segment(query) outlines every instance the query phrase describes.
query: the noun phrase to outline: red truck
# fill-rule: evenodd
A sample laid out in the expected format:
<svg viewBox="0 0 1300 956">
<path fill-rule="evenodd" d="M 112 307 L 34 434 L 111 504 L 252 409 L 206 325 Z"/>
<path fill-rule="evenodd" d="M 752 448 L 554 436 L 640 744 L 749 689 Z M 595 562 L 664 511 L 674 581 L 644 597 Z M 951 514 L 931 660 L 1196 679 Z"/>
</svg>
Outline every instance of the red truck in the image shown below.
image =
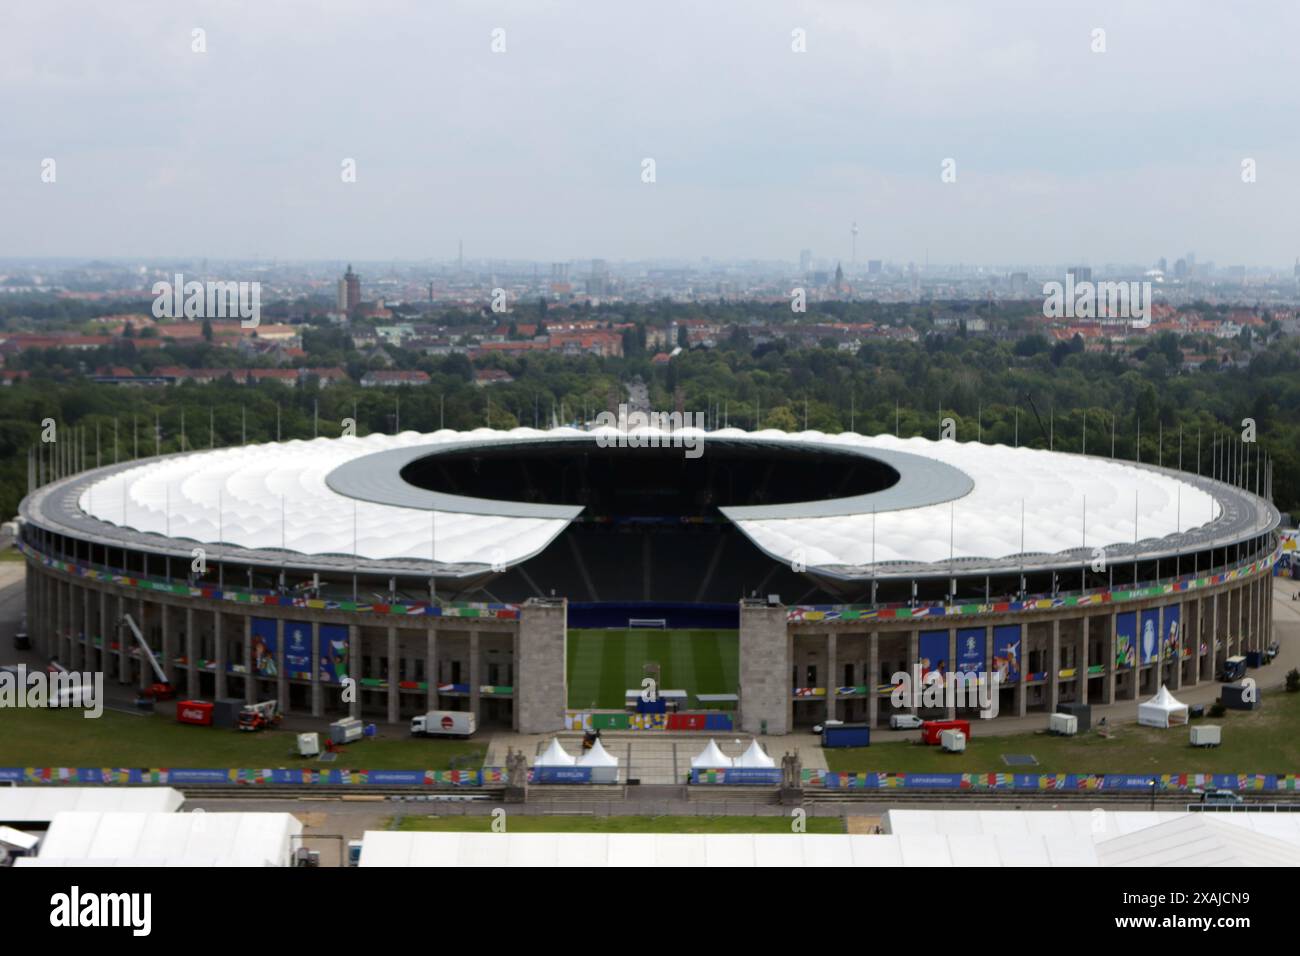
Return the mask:
<svg viewBox="0 0 1300 956">
<path fill-rule="evenodd" d="M 928 745 L 939 745 L 942 731 L 952 729 L 961 731 L 970 740 L 970 722 L 966 720 L 943 720 L 941 721 L 927 721 L 922 724 L 921 729 L 922 743 Z"/>
</svg>

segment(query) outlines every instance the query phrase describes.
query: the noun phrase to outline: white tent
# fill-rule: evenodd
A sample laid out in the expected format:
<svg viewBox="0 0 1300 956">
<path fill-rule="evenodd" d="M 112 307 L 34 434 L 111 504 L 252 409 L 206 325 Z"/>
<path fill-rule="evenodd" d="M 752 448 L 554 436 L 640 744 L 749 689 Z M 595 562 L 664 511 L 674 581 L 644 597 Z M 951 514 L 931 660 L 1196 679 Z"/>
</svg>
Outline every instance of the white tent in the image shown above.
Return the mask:
<svg viewBox="0 0 1300 956">
<path fill-rule="evenodd" d="M 303 824 L 291 814 L 266 812 L 153 813 L 111 812 L 61 812 L 55 816 L 40 846 L 40 860 L 115 861 L 148 861 L 147 865 L 163 865 L 158 861 L 168 861 L 168 865 L 190 865 L 291 866 L 295 839 L 302 834 Z"/>
<path fill-rule="evenodd" d="M 50 824 L 58 813 L 65 811 L 126 811 L 156 813 L 176 812 L 184 802 L 184 795 L 172 787 L 43 785 L 0 788 L 0 822 L 12 824 Z"/>
<path fill-rule="evenodd" d="M 553 738 L 552 742 L 545 752 L 534 761 L 534 767 L 562 767 L 575 765 L 576 761 L 574 757 L 566 752 L 559 743 L 558 738 Z"/>
<path fill-rule="evenodd" d="M 605 767 L 618 767 L 619 759 L 607 752 L 598 738 L 590 750 L 586 751 L 576 762 L 576 766 Z"/>
<path fill-rule="evenodd" d="M 745 753 L 735 759 L 734 766 L 740 768 L 775 768 L 775 762 L 762 748 L 755 738 Z"/>
<path fill-rule="evenodd" d="M 718 747 L 715 741 L 711 738 L 703 751 L 691 760 L 692 769 L 728 768 L 733 766 L 733 760 L 722 752 Z"/>
<path fill-rule="evenodd" d="M 1163 728 L 1167 728 L 1174 725 L 1184 725 L 1188 723 L 1189 715 L 1187 706 L 1179 702 L 1163 684 L 1158 693 L 1148 702 L 1139 704 L 1138 713 L 1138 723 L 1142 725 Z"/>
</svg>

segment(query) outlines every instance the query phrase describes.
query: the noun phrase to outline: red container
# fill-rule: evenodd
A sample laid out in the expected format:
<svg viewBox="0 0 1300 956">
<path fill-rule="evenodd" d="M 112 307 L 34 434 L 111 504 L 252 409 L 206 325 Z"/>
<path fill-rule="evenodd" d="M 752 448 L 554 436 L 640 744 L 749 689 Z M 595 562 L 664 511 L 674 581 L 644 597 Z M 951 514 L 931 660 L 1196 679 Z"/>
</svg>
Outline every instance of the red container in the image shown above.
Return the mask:
<svg viewBox="0 0 1300 956">
<path fill-rule="evenodd" d="M 970 740 L 970 722 L 966 720 L 945 720 L 943 721 L 926 721 L 921 725 L 922 743 L 928 745 L 939 745 L 941 732 L 945 730 L 959 730 Z"/>
<path fill-rule="evenodd" d="M 667 730 L 682 730 L 697 731 L 706 729 L 707 715 L 700 713 L 677 713 L 667 715 Z"/>
<path fill-rule="evenodd" d="M 213 703 L 194 700 L 180 701 L 176 707 L 176 715 L 178 722 L 202 726 L 211 726 L 213 722 Z"/>
</svg>

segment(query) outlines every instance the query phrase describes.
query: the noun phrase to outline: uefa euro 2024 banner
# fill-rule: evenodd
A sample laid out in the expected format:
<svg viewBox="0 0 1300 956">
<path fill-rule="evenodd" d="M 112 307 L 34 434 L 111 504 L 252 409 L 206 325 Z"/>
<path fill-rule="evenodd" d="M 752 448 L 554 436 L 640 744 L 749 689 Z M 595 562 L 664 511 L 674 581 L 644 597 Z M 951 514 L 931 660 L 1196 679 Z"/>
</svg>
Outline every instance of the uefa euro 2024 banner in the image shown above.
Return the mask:
<svg viewBox="0 0 1300 956">
<path fill-rule="evenodd" d="M 1141 661 L 1143 665 L 1151 664 L 1158 660 L 1161 643 L 1161 637 L 1159 627 L 1159 610 L 1149 610 L 1141 612 L 1140 619 L 1140 649 Z"/>
<path fill-rule="evenodd" d="M 1115 651 L 1116 655 L 1115 666 L 1117 670 L 1133 668 L 1136 664 L 1137 642 L 1137 612 L 1130 611 L 1117 614 L 1115 620 L 1116 634 Z"/>
<path fill-rule="evenodd" d="M 253 618 L 251 624 L 252 656 L 252 670 L 255 675 L 262 678 L 278 678 L 278 667 L 276 663 L 277 637 L 276 621 L 272 619 Z"/>
<path fill-rule="evenodd" d="M 319 630 L 320 680 L 326 683 L 341 683 L 343 679 L 349 676 L 349 631 L 345 625 L 321 624 Z"/>
<path fill-rule="evenodd" d="M 985 671 L 985 631 L 984 627 L 958 629 L 956 634 L 957 642 L 957 670 L 962 673 L 979 674 Z"/>
<path fill-rule="evenodd" d="M 302 623 L 285 621 L 284 667 L 288 678 L 306 680 L 311 678 L 311 626 Z"/>
<path fill-rule="evenodd" d="M 1002 625 L 994 628 L 993 672 L 997 674 L 1003 686 L 1018 682 L 1021 678 L 1021 646 L 1022 630 L 1020 625 Z"/>
</svg>

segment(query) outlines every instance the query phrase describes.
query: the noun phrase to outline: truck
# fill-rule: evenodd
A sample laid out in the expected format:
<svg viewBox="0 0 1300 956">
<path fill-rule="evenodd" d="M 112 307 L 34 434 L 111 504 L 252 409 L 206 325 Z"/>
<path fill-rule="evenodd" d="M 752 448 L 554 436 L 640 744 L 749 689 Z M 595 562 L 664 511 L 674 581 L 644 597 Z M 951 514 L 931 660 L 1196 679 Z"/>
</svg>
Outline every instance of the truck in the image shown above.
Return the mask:
<svg viewBox="0 0 1300 956">
<path fill-rule="evenodd" d="M 146 641 L 142 633 L 130 614 L 124 614 L 121 621 L 131 632 L 140 648 L 143 655 L 149 662 L 157 679 L 145 693 L 144 697 L 157 701 L 165 701 L 174 698 L 176 694 L 175 689 L 162 668 L 156 656 Z"/>
<path fill-rule="evenodd" d="M 269 700 L 245 706 L 240 710 L 238 729 L 242 731 L 254 732 L 271 726 L 279 722 L 281 716 L 278 701 L 274 700 Z"/>
<path fill-rule="evenodd" d="M 412 718 L 410 731 L 413 736 L 438 736 L 468 738 L 476 732 L 476 717 L 472 712 L 452 711 L 431 711 Z"/>
<path fill-rule="evenodd" d="M 1238 655 L 1226 659 L 1221 669 L 1220 678 L 1221 683 L 1232 683 L 1245 676 L 1247 664 L 1247 657 Z"/>
</svg>

